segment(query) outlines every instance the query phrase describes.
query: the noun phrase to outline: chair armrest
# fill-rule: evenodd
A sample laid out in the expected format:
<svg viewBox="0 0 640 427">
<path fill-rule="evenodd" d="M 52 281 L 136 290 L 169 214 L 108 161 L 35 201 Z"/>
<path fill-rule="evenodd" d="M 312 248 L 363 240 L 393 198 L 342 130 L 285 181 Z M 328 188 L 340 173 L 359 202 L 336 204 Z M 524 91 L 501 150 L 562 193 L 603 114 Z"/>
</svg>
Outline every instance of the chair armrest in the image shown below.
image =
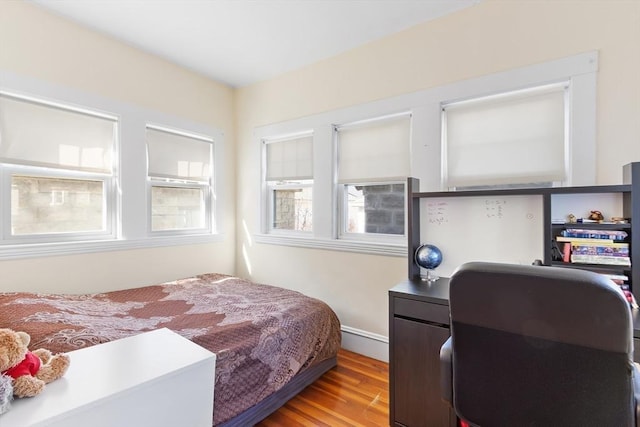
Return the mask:
<svg viewBox="0 0 640 427">
<path fill-rule="evenodd" d="M 636 418 L 635 423 L 636 427 L 640 427 L 640 364 L 636 363 L 633 363 L 633 380 L 635 408 L 635 414 Z"/>
<path fill-rule="evenodd" d="M 451 338 L 450 336 L 442 346 L 440 352 L 440 378 L 441 398 L 451 406 L 453 406 L 453 381 L 452 374 L 453 376 L 452 363 L 452 347 Z"/>
</svg>

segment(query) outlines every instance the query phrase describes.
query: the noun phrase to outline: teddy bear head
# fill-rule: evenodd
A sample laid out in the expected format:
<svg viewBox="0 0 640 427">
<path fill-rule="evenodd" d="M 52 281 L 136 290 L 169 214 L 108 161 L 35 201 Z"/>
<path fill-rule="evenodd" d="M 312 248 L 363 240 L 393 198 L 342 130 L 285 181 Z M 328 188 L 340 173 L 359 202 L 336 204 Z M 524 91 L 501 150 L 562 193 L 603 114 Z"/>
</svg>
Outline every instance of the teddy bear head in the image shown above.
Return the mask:
<svg viewBox="0 0 640 427">
<path fill-rule="evenodd" d="M 4 328 L 0 328 L 0 372 L 5 371 L 21 362 L 27 353 L 30 340 L 30 336 L 24 332 L 16 332 L 10 329 Z"/>
</svg>

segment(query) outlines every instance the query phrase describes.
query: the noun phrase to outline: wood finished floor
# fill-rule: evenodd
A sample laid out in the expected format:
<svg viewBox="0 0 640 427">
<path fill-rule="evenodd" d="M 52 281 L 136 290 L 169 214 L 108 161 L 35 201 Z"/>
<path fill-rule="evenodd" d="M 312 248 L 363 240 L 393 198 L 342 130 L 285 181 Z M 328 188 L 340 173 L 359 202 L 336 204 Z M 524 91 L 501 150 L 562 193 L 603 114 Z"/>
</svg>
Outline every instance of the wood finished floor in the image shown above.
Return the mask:
<svg viewBox="0 0 640 427">
<path fill-rule="evenodd" d="M 311 385 L 306 388 L 277 411 L 256 426 L 261 427 L 289 427 L 306 426 L 310 427 L 323 426 L 331 427 L 348 426 L 388 426 L 389 414 L 388 365 L 389 364 L 341 349 L 338 354 L 338 364 Z"/>
</svg>

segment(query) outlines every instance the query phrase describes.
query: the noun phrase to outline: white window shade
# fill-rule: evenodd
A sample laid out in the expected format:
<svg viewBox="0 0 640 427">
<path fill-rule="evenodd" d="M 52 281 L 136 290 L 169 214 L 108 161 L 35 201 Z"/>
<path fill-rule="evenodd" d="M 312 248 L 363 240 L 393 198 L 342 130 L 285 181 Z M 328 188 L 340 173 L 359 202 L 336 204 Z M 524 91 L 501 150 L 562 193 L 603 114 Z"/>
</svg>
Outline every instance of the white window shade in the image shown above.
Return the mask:
<svg viewBox="0 0 640 427">
<path fill-rule="evenodd" d="M 341 126 L 337 128 L 338 146 L 338 178 L 340 183 L 351 183 L 398 179 L 403 179 L 410 174 L 410 115 L 403 115 L 399 117 L 387 118 L 358 124 Z"/>
<path fill-rule="evenodd" d="M 148 177 L 194 181 L 208 181 L 211 175 L 212 142 L 210 141 L 153 128 L 147 127 L 146 134 L 148 157 Z"/>
<path fill-rule="evenodd" d="M 499 96 L 452 104 L 444 106 L 445 123 L 446 187 L 514 184 L 565 181 L 565 86 L 555 85 L 534 90 L 514 92 L 504 96 Z"/>
<path fill-rule="evenodd" d="M 112 159 L 116 130 L 116 120 L 21 99 L 5 95 L 0 95 L 0 161 L 9 163 L 108 173 L 112 172 Z"/>
<path fill-rule="evenodd" d="M 302 180 L 313 179 L 313 135 L 305 135 L 307 136 L 284 140 L 266 142 L 266 179 L 269 181 Z"/>
</svg>

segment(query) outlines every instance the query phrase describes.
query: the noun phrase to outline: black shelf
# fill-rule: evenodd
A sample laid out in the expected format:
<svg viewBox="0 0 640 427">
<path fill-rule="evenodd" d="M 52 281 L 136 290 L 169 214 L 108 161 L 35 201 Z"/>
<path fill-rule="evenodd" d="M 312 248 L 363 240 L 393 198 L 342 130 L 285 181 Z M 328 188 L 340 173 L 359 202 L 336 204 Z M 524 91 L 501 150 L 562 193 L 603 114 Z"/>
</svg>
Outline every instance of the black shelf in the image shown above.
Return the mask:
<svg viewBox="0 0 640 427">
<path fill-rule="evenodd" d="M 629 272 L 632 270 L 632 266 L 615 265 L 605 264 L 598 264 L 576 263 L 557 261 L 552 261 L 550 265 L 560 267 L 566 268 L 581 269 L 586 269 L 591 271 L 604 272 L 618 273 Z"/>
<path fill-rule="evenodd" d="M 552 227 L 555 229 L 564 229 L 566 228 L 579 229 L 610 230 L 631 230 L 631 223 L 552 223 Z"/>
<path fill-rule="evenodd" d="M 622 185 L 583 186 L 569 187 L 528 188 L 514 189 L 482 190 L 448 191 L 428 192 L 416 192 L 412 193 L 412 198 L 453 197 L 471 197 L 476 196 L 480 197 L 493 196 L 526 195 L 545 195 L 568 194 L 589 194 L 618 193 L 631 192 L 633 186 L 627 183 Z"/>
<path fill-rule="evenodd" d="M 418 179 L 409 178 L 407 187 L 408 195 L 408 278 L 419 280 L 419 269 L 412 257 L 420 242 L 420 200 L 424 198 L 515 196 L 541 196 L 543 211 L 543 228 L 541 236 L 544 250 L 542 264 L 569 268 L 573 268 L 604 272 L 611 272 L 611 274 L 623 274 L 629 277 L 628 283 L 636 298 L 640 301 L 640 268 L 632 268 L 640 263 L 640 231 L 633 231 L 634 219 L 640 223 L 640 161 L 624 165 L 622 172 L 622 185 L 581 186 L 571 187 L 533 188 L 490 190 L 420 192 Z M 555 261 L 553 256 L 554 248 L 559 248 L 556 239 L 562 229 L 566 228 L 626 231 L 628 235 L 622 242 L 629 243 L 631 266 L 571 263 Z M 552 206 L 554 202 L 554 195 L 603 194 L 617 194 L 622 194 L 622 215 L 630 223 L 552 223 Z"/>
</svg>

